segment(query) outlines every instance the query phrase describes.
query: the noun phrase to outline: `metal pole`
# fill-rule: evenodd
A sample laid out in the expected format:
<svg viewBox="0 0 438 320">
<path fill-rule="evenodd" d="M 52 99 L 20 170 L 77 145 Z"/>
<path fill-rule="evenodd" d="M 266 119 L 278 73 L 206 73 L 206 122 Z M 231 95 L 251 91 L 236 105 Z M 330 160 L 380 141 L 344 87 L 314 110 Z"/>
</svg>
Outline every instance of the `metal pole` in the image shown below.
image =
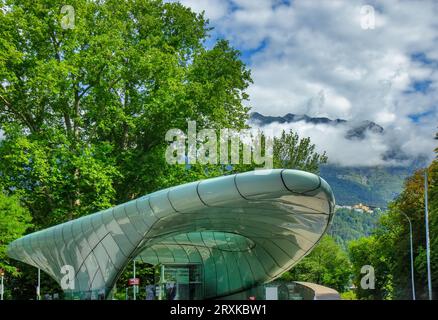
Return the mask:
<svg viewBox="0 0 438 320">
<path fill-rule="evenodd" d="M 413 236 L 411 219 L 403 212 L 402 213 L 407 219 L 409 223 L 410 235 L 410 250 L 411 270 L 411 279 L 412 295 L 412 299 L 415 300 L 416 300 L 415 290 L 414 271 L 414 267 L 413 248 Z"/>
<path fill-rule="evenodd" d="M 424 190 L 425 198 L 425 216 L 426 238 L 426 250 L 427 264 L 428 282 L 428 286 L 429 300 L 432 300 L 432 283 L 431 278 L 430 257 L 430 242 L 429 233 L 428 212 L 428 185 L 427 170 L 426 168 L 424 176 L 425 182 L 425 192 Z"/>
<path fill-rule="evenodd" d="M 41 300 L 40 297 L 40 270 L 38 267 L 38 281 L 36 290 L 37 300 Z"/>
<path fill-rule="evenodd" d="M 133 261 L 133 277 L 135 280 L 136 276 L 136 263 L 134 259 Z M 136 300 L 136 284 L 134 284 L 133 289 L 134 293 L 133 291 L 133 300 Z"/>
<path fill-rule="evenodd" d="M 2 273 L 1 277 L 0 290 L 0 300 L 3 300 L 4 296 L 4 277 Z"/>
<path fill-rule="evenodd" d="M 125 288 L 125 300 L 128 300 L 128 288 L 129 287 Z"/>
</svg>

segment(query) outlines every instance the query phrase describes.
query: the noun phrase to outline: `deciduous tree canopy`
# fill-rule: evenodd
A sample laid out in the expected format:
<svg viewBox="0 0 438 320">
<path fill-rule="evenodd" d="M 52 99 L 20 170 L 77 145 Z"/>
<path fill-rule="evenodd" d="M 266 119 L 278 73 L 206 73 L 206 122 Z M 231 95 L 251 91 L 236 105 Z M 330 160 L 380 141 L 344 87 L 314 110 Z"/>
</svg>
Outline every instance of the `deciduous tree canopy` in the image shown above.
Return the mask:
<svg viewBox="0 0 438 320">
<path fill-rule="evenodd" d="M 75 0 L 67 2 L 74 8 L 74 19 L 66 19 L 66 13 L 61 10 L 66 1 L 54 0 L 4 0 L 0 15 L 0 182 L 8 198 L 2 194 L 7 206 L 12 206 L 24 224 L 11 231 L 9 238 L 2 240 L 4 244 L 20 236 L 26 225 L 26 210 L 14 205 L 20 200 L 33 217 L 34 231 L 88 214 L 163 188 L 212 176 L 251 169 L 254 165 L 239 165 L 224 170 L 224 166 L 210 165 L 168 165 L 165 160 L 165 133 L 172 128 L 186 129 L 188 120 L 197 121 L 197 128 L 222 128 L 245 129 L 249 108 L 244 101 L 248 99 L 246 90 L 251 81 L 250 71 L 239 58 L 239 52 L 222 39 L 205 45 L 210 28 L 205 18 L 178 3 L 164 3 L 158 0 L 101 1 Z M 318 162 L 325 162 L 325 156 L 319 156 L 308 139 L 300 140 L 291 132 L 276 141 L 277 158 L 276 165 L 317 171 Z M 72 23 L 67 29 L 62 22 Z M 15 228 L 15 224 L 8 224 L 6 228 Z"/>
</svg>

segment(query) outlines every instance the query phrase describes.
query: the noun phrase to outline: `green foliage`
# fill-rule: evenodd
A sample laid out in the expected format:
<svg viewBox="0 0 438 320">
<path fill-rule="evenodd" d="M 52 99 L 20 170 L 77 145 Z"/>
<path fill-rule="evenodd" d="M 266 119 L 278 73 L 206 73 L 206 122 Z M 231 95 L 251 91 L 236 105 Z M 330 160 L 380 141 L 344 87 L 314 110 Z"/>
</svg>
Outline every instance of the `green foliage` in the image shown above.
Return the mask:
<svg viewBox="0 0 438 320">
<path fill-rule="evenodd" d="M 2 159 L 0 170 L 3 174 L 0 178 L 8 191 L 20 196 L 23 202 L 33 215 L 33 221 L 39 228 L 48 226 L 110 206 L 115 194 L 113 179 L 119 175 L 113 160 L 109 153 L 112 147 L 101 144 L 92 146 L 77 142 L 74 147 L 71 141 L 61 132 L 55 129 L 36 135 L 26 135 L 18 130 L 14 125 L 4 125 L 6 139 L 0 144 L 0 152 Z"/>
<path fill-rule="evenodd" d="M 59 10 L 66 2 L 58 0 L 5 0 L 8 9 L 0 12 L 0 128 L 5 134 L 0 143 L 0 183 L 15 202 L 20 200 L 33 217 L 33 231 L 98 211 L 154 191 L 186 182 L 253 169 L 254 165 L 238 165 L 231 169 L 213 165 L 169 165 L 164 158 L 166 145 L 165 134 L 171 128 L 186 129 L 188 120 L 197 121 L 197 128 L 229 128 L 238 130 L 246 127 L 249 108 L 243 104 L 248 98 L 246 91 L 252 81 L 250 72 L 239 57 L 240 53 L 224 40 L 218 40 L 209 50 L 203 46 L 208 37 L 209 27 L 205 18 L 178 3 L 164 3 L 158 0 L 103 1 L 75 0 L 69 2 L 75 9 L 75 24 L 73 29 L 63 29 L 60 22 L 63 16 Z M 315 153 L 315 147 L 308 138 L 301 140 L 291 131 L 275 141 L 276 167 L 288 167 L 317 172 L 318 164 L 326 162 L 326 156 Z M 17 238 L 25 231 L 13 225 L 6 225 L 10 236 L 2 245 Z M 26 281 L 27 287 L 21 289 L 27 299 L 33 296 L 32 281 Z M 22 267 L 29 273 L 25 276 L 34 279 L 33 269 Z M 18 279 L 11 279 L 12 283 L 18 283 Z M 51 286 L 44 289 L 54 292 Z M 122 284 L 127 275 L 122 275 Z"/>
<path fill-rule="evenodd" d="M 361 265 L 360 265 L 358 274 L 357 265 L 351 265 L 350 258 L 347 254 L 348 244 L 354 240 L 359 239 L 359 241 L 372 234 L 376 227 L 381 213 L 378 211 L 371 213 L 360 212 L 345 208 L 336 209 L 335 215 L 328 231 L 329 236 L 325 236 L 312 252 L 290 271 L 282 275 L 283 279 L 292 281 L 297 280 L 315 282 L 337 289 L 341 293 L 348 289 L 351 279 L 353 275 L 359 279 Z M 356 292 L 348 291 L 343 299 L 356 299 Z M 354 282 L 358 280 L 353 278 Z"/>
<path fill-rule="evenodd" d="M 419 170 L 405 181 L 404 189 L 397 199 L 390 204 L 388 212 L 380 218 L 379 226 L 372 237 L 359 239 L 350 244 L 350 255 L 353 265 L 355 278 L 354 283 L 358 286 L 360 279 L 359 269 L 366 264 L 371 265 L 375 268 L 376 278 L 376 289 L 372 291 L 357 289 L 358 298 L 375 299 L 391 298 L 396 299 L 411 299 L 410 251 L 409 240 L 409 225 L 407 219 L 402 213 L 406 214 L 412 222 L 413 232 L 414 275 L 417 299 L 427 299 L 427 279 L 425 238 L 424 193 L 424 170 Z M 429 174 L 429 214 L 430 228 L 432 285 L 435 295 L 438 284 L 438 210 L 438 204 L 437 200 L 438 188 L 437 184 L 438 178 L 437 168 L 438 163 L 436 159 L 427 169 Z"/>
<path fill-rule="evenodd" d="M 435 298 L 438 293 L 438 160 L 435 160 L 429 168 L 428 172 L 429 178 L 429 226 L 430 248 L 430 260 L 433 295 Z M 427 286 L 427 277 L 426 250 L 425 239 L 423 240 L 420 236 L 421 242 L 417 245 L 418 253 L 415 259 L 415 264 L 417 280 L 417 285 L 421 294 L 426 298 Z M 425 232 L 421 235 L 425 238 Z M 437 148 L 435 152 L 438 152 Z M 423 224 L 424 218 L 422 222 Z"/>
<path fill-rule="evenodd" d="M 413 230 L 413 236 L 415 280 L 417 295 L 420 298 L 426 298 L 427 294 L 427 281 L 426 258 L 425 252 L 426 244 L 425 234 L 424 197 L 424 170 L 420 170 L 406 180 L 405 189 L 397 199 L 390 207 L 387 218 L 383 222 L 383 228 L 380 232 L 381 238 L 388 237 L 388 234 L 393 234 L 393 242 L 387 245 L 392 245 L 392 250 L 387 256 L 391 259 L 394 282 L 394 297 L 403 299 L 411 297 L 410 275 L 409 226 L 405 217 L 400 213 L 402 212 L 409 216 L 412 222 Z M 438 285 L 438 245 L 437 234 L 438 230 L 437 219 L 437 204 L 435 196 L 436 194 L 438 177 L 436 170 L 438 164 L 435 160 L 428 169 L 429 183 L 429 228 L 431 248 L 431 259 L 432 285 L 435 291 Z"/>
<path fill-rule="evenodd" d="M 138 286 L 136 298 L 140 300 L 145 300 L 146 296 L 146 293 L 144 289 L 145 285 L 151 285 L 155 284 L 155 268 L 149 264 L 138 261 L 136 261 L 136 278 L 140 278 L 140 285 Z M 126 300 L 126 287 L 128 287 L 128 299 L 132 299 L 133 295 L 133 287 L 128 285 L 128 280 L 133 277 L 133 262 L 131 261 L 126 267 L 126 268 L 122 275 L 118 279 L 115 287 L 114 298 L 118 300 Z"/>
<path fill-rule="evenodd" d="M 342 300 L 357 300 L 357 297 L 355 292 L 350 290 L 351 291 L 347 291 L 340 294 Z"/>
<path fill-rule="evenodd" d="M 416 166 L 410 167 L 393 167 L 389 166 L 377 167 L 344 167 L 332 165 L 323 165 L 321 168 L 321 175 L 331 186 L 336 197 L 337 203 L 341 205 L 354 205 L 360 203 L 364 203 L 368 205 L 383 208 L 387 207 L 388 202 L 393 201 L 403 189 L 404 180 L 413 173 Z"/>
<path fill-rule="evenodd" d="M 378 300 L 391 298 L 393 292 L 389 290 L 391 286 L 390 267 L 390 263 L 385 254 L 381 251 L 386 250 L 390 250 L 390 247 L 385 247 L 376 237 L 372 236 L 371 237 L 361 238 L 350 243 L 349 250 L 350 259 L 353 266 L 353 283 L 357 289 L 356 290 L 356 295 L 358 299 L 373 299 Z M 375 289 L 362 289 L 361 284 L 361 279 L 365 274 L 361 274 L 361 268 L 366 265 L 370 265 L 374 268 L 375 280 Z"/>
<path fill-rule="evenodd" d="M 297 133 L 292 131 L 286 132 L 283 130 L 281 136 L 274 138 L 273 150 L 274 166 L 276 168 L 286 168 L 302 170 L 317 173 L 319 172 L 319 166 L 326 163 L 328 159 L 325 152 L 322 154 L 315 153 L 315 145 L 311 143 L 310 138 L 300 138 Z"/>
<path fill-rule="evenodd" d="M 305 281 L 320 284 L 337 290 L 340 292 L 344 292 L 348 287 L 351 274 L 351 268 L 348 256 L 336 242 L 331 237 L 326 235 L 321 240 L 308 256 L 307 256 L 289 271 L 282 275 L 282 280 Z"/>
<path fill-rule="evenodd" d="M 7 197 L 0 189 L 0 269 L 4 270 L 6 274 L 11 273 L 16 276 L 18 273 L 15 267 L 11 265 L 6 253 L 6 248 L 9 243 L 22 236 L 31 225 L 31 217 L 27 209 L 21 206 L 18 197 L 14 196 Z"/>
<path fill-rule="evenodd" d="M 209 31 L 206 19 L 177 3 L 143 0 L 97 2 L 89 0 L 75 0 L 68 3 L 75 8 L 75 25 L 73 29 L 63 29 L 60 22 L 63 15 L 59 10 L 66 2 L 38 0 L 7 0 L 8 10 L 0 12 L 0 126 L 4 133 L 4 140 L 0 141 L 0 181 L 7 193 L 21 200 L 32 215 L 36 230 L 103 209 L 153 191 L 177 184 L 222 174 L 220 168 L 193 166 L 190 171 L 181 166 L 169 166 L 164 159 L 165 133 L 170 128 L 186 128 L 188 119 L 197 121 L 198 129 L 226 127 L 239 129 L 244 127 L 248 110 L 242 103 L 247 97 L 245 91 L 251 80 L 249 71 L 239 58 L 239 52 L 222 39 L 209 49 L 203 47 Z M 18 228 L 13 237 L 7 239 L 8 243 L 21 235 Z M 33 289 L 21 288 L 30 297 Z"/>
<path fill-rule="evenodd" d="M 336 242 L 340 244 L 345 251 L 348 247 L 348 242 L 364 237 L 370 236 L 378 225 L 379 218 L 382 214 L 380 210 L 375 210 L 371 213 L 357 211 L 353 209 L 343 208 L 337 209 L 329 229 L 328 234 L 334 238 Z"/>
<path fill-rule="evenodd" d="M 44 227 L 102 209 L 163 187 L 162 181 L 173 175 L 174 170 L 164 160 L 165 133 L 169 128 L 186 128 L 186 119 L 197 120 L 198 126 L 243 128 L 249 108 L 243 106 L 242 101 L 247 98 L 245 90 L 251 81 L 250 73 L 239 59 L 239 52 L 230 47 L 226 41 L 220 40 L 209 51 L 202 46 L 208 31 L 206 20 L 178 3 L 163 3 L 159 1 L 134 0 L 126 2 L 77 0 L 70 3 L 75 9 L 75 25 L 73 29 L 62 30 L 59 8 L 65 3 L 59 1 L 7 0 L 10 9 L 0 15 L 2 38 L 0 45 L 0 75 L 4 84 L 0 89 L 0 114 L 1 126 L 5 133 L 0 152 L 2 159 L 0 166 L 1 178 L 9 191 L 21 195 L 34 216 L 37 227 Z M 196 178 L 206 177 L 202 171 Z"/>
</svg>

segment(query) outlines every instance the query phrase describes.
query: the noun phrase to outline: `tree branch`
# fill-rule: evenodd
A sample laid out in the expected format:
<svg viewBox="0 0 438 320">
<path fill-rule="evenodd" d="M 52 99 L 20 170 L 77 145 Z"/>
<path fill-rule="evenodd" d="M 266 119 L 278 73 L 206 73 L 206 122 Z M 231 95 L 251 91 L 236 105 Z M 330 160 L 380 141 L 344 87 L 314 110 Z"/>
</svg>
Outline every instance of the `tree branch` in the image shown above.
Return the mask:
<svg viewBox="0 0 438 320">
<path fill-rule="evenodd" d="M 1 94 L 0 97 L 2 100 L 3 100 L 7 107 L 11 107 L 10 101 L 9 103 Z"/>
</svg>

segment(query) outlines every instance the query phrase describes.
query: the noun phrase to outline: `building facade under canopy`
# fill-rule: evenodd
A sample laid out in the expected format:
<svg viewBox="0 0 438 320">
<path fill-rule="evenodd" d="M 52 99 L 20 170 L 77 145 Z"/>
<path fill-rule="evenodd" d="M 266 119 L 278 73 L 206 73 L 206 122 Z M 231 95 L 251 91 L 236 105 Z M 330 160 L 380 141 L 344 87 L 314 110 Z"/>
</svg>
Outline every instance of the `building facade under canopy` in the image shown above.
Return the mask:
<svg viewBox="0 0 438 320">
<path fill-rule="evenodd" d="M 177 284 L 172 298 L 217 298 L 226 297 L 273 280 L 292 267 L 312 249 L 326 231 L 334 213 L 335 201 L 330 187 L 325 180 L 314 174 L 303 171 L 284 169 L 254 171 L 198 181 L 162 190 L 123 204 L 27 235 L 11 243 L 8 248 L 8 256 L 39 268 L 48 274 L 60 284 L 65 276 L 65 265 L 74 271 L 74 285 L 64 290 L 67 297 L 86 299 L 101 297 L 108 298 L 115 283 L 129 262 L 135 259 L 161 267 L 160 283 Z"/>
</svg>

